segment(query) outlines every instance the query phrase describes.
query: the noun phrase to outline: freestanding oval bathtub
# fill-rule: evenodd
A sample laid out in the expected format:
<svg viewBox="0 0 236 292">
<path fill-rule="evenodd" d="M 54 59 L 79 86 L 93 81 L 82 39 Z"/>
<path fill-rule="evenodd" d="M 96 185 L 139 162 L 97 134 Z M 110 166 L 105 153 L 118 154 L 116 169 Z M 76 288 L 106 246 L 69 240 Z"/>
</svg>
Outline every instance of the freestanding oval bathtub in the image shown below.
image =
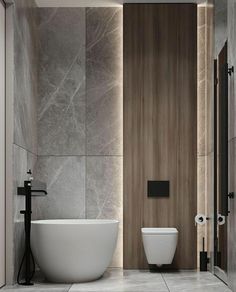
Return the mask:
<svg viewBox="0 0 236 292">
<path fill-rule="evenodd" d="M 114 220 L 65 219 L 67 220 L 44 220 L 32 221 L 31 232 L 31 246 L 36 261 L 41 270 L 45 275 L 47 279 L 54 282 L 71 283 L 91 281 L 97 279 L 103 275 L 110 263 L 116 246 L 118 231 L 118 226 L 119 222 Z"/>
</svg>

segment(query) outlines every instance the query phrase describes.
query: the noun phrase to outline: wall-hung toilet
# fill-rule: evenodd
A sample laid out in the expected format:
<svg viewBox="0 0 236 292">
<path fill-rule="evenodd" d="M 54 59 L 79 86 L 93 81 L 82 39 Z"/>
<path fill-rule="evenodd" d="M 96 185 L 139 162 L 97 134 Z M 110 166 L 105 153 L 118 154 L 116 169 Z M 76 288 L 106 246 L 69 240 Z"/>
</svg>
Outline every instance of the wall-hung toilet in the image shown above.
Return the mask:
<svg viewBox="0 0 236 292">
<path fill-rule="evenodd" d="M 155 265 L 160 266 L 166 264 L 171 264 L 173 260 L 177 245 L 178 237 L 178 230 L 175 228 L 142 228 L 142 236 L 144 248 L 147 260 L 150 265 Z"/>
</svg>

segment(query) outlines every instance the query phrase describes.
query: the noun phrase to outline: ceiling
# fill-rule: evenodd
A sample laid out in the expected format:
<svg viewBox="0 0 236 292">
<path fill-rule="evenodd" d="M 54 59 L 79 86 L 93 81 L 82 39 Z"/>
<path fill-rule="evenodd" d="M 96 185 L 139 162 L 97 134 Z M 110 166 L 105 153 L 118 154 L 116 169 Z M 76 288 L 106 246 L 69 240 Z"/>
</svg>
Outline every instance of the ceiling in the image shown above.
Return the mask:
<svg viewBox="0 0 236 292">
<path fill-rule="evenodd" d="M 38 7 L 108 7 L 121 6 L 125 3 L 199 3 L 197 4 L 206 2 L 206 0 L 147 0 L 149 1 L 141 0 L 36 0 Z"/>
</svg>

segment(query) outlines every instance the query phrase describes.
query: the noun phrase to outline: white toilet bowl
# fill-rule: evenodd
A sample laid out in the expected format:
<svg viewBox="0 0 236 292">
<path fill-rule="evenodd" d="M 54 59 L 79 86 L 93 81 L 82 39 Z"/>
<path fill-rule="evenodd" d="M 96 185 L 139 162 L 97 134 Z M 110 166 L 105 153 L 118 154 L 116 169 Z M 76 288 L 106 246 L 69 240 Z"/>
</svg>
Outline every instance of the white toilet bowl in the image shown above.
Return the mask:
<svg viewBox="0 0 236 292">
<path fill-rule="evenodd" d="M 147 260 L 150 265 L 155 265 L 160 266 L 166 264 L 171 264 L 173 260 L 177 245 L 178 237 L 178 230 L 175 228 L 142 228 L 142 236 L 144 248 Z"/>
</svg>

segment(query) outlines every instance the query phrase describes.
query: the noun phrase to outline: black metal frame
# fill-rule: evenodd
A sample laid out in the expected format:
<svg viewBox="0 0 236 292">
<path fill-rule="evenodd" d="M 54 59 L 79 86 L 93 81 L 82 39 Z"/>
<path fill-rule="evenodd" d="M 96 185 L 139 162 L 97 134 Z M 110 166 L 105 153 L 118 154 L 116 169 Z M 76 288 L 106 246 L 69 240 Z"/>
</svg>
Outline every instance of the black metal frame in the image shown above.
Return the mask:
<svg viewBox="0 0 236 292">
<path fill-rule="evenodd" d="M 221 108 L 218 110 L 221 110 L 221 134 L 219 138 L 220 138 L 221 144 L 221 167 L 220 171 L 221 175 L 221 185 L 220 192 L 221 196 L 222 215 L 227 216 L 228 216 L 229 211 L 228 210 L 228 65 L 227 62 L 224 66 L 224 71 L 219 73 L 222 74 L 222 88 L 223 98 L 221 98 Z"/>
</svg>

